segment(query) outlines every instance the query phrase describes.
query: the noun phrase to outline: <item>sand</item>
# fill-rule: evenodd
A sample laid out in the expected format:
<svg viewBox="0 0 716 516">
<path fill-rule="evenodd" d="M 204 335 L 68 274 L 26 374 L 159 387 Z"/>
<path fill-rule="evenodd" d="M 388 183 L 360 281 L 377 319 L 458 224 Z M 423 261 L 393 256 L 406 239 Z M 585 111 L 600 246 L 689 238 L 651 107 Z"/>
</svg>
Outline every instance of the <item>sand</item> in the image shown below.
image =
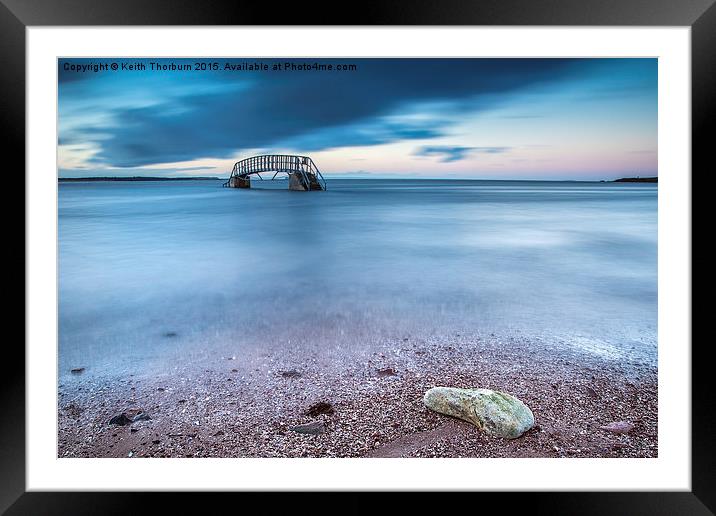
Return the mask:
<svg viewBox="0 0 716 516">
<path fill-rule="evenodd" d="M 58 457 L 557 457 L 657 457 L 657 373 L 654 361 L 608 357 L 561 345 L 552 345 L 518 336 L 455 334 L 423 337 L 395 335 L 361 349 L 327 352 L 319 347 L 299 346 L 261 349 L 236 356 L 218 352 L 184 361 L 169 360 L 161 367 L 113 377 L 95 373 L 90 365 L 78 373 L 61 375 L 58 403 Z M 491 388 L 509 393 L 523 400 L 535 414 L 535 427 L 512 441 L 487 435 L 469 423 L 432 412 L 423 406 L 422 397 L 428 388 L 440 386 Z M 127 410 L 146 413 L 150 418 L 121 426 L 108 424 L 109 420 Z M 292 431 L 295 425 L 323 421 L 324 432 L 316 435 Z M 635 425 L 629 433 L 614 433 L 599 428 L 617 420 Z M 324 402 L 323 411 L 310 408 Z"/>
</svg>

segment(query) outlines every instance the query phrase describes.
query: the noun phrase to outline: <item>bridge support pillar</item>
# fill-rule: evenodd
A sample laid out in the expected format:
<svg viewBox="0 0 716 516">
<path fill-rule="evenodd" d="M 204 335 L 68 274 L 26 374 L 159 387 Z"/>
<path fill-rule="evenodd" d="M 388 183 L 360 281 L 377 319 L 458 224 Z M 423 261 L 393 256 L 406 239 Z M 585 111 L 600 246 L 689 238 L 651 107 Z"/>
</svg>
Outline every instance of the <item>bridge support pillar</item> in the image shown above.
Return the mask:
<svg viewBox="0 0 716 516">
<path fill-rule="evenodd" d="M 305 191 L 306 189 L 300 178 L 299 174 L 292 173 L 294 174 L 289 174 L 289 190 L 301 191 Z"/>
<path fill-rule="evenodd" d="M 241 178 L 237 176 L 232 176 L 229 182 L 229 186 L 235 188 L 251 188 L 251 183 L 250 178 Z"/>
</svg>

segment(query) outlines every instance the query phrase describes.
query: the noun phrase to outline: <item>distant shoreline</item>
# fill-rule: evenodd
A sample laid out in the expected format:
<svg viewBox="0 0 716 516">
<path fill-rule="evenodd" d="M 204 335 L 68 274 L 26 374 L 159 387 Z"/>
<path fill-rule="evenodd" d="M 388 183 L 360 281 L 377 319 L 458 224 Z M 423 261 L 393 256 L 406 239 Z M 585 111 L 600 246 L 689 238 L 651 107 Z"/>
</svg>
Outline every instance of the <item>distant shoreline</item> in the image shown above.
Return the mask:
<svg viewBox="0 0 716 516">
<path fill-rule="evenodd" d="M 657 183 L 658 181 L 658 177 L 630 177 L 628 178 L 622 178 L 614 180 L 613 182 L 638 182 L 653 183 Z"/>
<path fill-rule="evenodd" d="M 97 177 L 75 178 L 58 178 L 58 182 L 89 182 L 112 181 L 184 181 L 207 180 L 219 180 L 222 178 L 214 177 L 159 177 L 137 176 L 130 177 Z"/>
</svg>

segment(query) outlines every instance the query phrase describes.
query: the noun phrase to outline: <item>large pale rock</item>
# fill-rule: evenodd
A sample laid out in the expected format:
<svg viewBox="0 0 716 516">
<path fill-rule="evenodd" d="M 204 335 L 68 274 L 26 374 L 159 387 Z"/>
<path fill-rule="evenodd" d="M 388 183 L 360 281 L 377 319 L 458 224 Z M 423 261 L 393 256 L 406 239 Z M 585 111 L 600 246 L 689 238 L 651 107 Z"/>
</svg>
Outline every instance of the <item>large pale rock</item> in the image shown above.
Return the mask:
<svg viewBox="0 0 716 516">
<path fill-rule="evenodd" d="M 436 387 L 427 391 L 424 397 L 424 402 L 427 407 L 437 412 L 462 419 L 472 423 L 482 430 L 488 433 L 510 439 L 517 438 L 532 427 L 534 423 L 534 416 L 530 409 L 521 401 L 513 396 L 497 391 L 486 389 L 464 389 L 448 387 Z"/>
</svg>

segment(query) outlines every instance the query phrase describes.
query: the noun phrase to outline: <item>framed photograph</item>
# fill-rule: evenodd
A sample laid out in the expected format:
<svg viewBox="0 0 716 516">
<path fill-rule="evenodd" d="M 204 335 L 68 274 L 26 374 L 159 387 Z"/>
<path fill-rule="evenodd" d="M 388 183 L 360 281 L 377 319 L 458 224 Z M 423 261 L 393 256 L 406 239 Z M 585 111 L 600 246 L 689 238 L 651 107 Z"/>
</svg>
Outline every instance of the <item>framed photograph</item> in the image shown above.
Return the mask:
<svg viewBox="0 0 716 516">
<path fill-rule="evenodd" d="M 713 123 L 716 10 L 711 0 L 687 4 L 626 2 L 595 8 L 582 2 L 449 2 L 440 7 L 406 3 L 365 10 L 349 25 L 311 10 L 274 14 L 267 8 L 159 2 L 128 5 L 2 0 L 3 103 L 10 150 L 23 147 L 25 198 L 25 345 L 2 378 L 4 406 L 0 508 L 10 514 L 103 513 L 120 504 L 144 507 L 137 491 L 405 491 L 532 492 L 518 499 L 537 512 L 713 514 L 713 422 L 704 348 L 691 341 L 692 170 L 706 159 L 706 131 Z M 181 501 L 183 510 L 205 510 L 205 500 Z"/>
</svg>

